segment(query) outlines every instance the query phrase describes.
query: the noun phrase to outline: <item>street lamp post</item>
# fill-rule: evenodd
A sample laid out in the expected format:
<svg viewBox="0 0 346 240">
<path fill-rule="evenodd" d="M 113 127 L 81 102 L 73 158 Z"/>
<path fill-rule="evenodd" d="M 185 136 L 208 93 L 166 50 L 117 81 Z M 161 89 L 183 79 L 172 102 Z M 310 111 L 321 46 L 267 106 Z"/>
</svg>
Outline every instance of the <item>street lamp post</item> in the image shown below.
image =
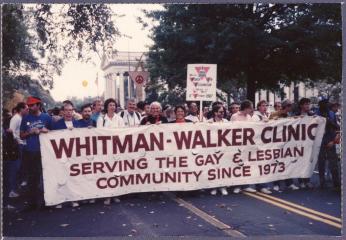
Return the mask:
<svg viewBox="0 0 346 240">
<path fill-rule="evenodd" d="M 127 79 L 128 77 L 127 81 L 128 79 L 128 98 L 132 98 L 132 94 L 131 81 L 129 73 L 130 71 L 130 50 L 129 52 L 130 45 L 130 41 L 132 38 L 133 37 L 125 34 L 123 36 L 127 38 L 128 40 L 128 74 Z"/>
</svg>

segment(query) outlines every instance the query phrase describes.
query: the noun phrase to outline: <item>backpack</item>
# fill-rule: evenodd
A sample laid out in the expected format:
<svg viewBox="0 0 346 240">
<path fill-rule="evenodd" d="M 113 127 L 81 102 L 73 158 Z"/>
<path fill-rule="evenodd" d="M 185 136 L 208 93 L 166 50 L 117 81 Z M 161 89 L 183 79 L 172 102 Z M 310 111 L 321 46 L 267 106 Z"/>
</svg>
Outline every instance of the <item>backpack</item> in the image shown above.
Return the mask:
<svg viewBox="0 0 346 240">
<path fill-rule="evenodd" d="M 103 123 L 102 125 L 104 128 L 105 124 L 105 115 L 103 115 Z"/>
<path fill-rule="evenodd" d="M 136 115 L 139 120 L 141 120 L 141 117 L 139 113 L 137 112 L 135 112 Z M 123 110 L 120 114 L 120 115 L 123 119 L 124 115 L 124 111 Z"/>
</svg>

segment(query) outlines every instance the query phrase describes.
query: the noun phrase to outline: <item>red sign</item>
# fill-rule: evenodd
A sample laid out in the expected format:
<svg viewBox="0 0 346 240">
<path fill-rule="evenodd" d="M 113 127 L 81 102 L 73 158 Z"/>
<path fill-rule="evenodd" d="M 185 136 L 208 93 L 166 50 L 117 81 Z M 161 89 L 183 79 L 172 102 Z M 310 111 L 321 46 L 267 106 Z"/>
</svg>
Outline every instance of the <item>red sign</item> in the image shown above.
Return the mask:
<svg viewBox="0 0 346 240">
<path fill-rule="evenodd" d="M 148 81 L 149 73 L 145 71 L 130 71 L 129 74 L 131 78 L 136 84 L 137 85 L 143 85 Z"/>
<path fill-rule="evenodd" d="M 137 77 L 136 75 L 135 82 L 138 84 L 143 84 L 144 83 L 144 79 L 143 76 L 139 75 Z"/>
</svg>

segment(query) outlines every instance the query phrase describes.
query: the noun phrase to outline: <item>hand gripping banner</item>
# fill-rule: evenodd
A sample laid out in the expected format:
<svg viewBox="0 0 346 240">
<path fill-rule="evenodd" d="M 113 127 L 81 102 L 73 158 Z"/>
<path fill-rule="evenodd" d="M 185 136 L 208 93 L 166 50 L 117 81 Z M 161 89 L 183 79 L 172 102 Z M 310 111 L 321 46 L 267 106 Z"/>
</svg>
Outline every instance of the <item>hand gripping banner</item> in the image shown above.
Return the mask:
<svg viewBox="0 0 346 240">
<path fill-rule="evenodd" d="M 290 178 L 310 178 L 318 158 L 319 150 L 325 127 L 325 119 L 321 117 L 301 117 L 303 118 L 274 120 L 267 122 L 192 123 L 178 124 L 166 124 L 143 126 L 136 128 L 102 129 L 81 129 L 51 131 L 46 134 L 40 134 L 40 138 L 44 184 L 44 194 L 46 205 L 53 205 L 68 201 L 108 197 L 141 192 L 168 191 L 183 191 L 236 185 L 261 183 Z"/>
</svg>

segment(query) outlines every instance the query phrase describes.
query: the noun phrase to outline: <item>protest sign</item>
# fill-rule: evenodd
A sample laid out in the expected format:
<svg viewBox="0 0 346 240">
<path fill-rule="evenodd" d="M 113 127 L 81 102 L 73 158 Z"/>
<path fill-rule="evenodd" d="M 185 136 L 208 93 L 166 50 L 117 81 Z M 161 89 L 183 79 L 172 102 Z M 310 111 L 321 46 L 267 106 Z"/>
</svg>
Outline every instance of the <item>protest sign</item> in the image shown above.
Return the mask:
<svg viewBox="0 0 346 240">
<path fill-rule="evenodd" d="M 277 180 L 291 178 L 306 178 L 310 177 L 317 161 L 319 150 L 325 127 L 325 119 L 321 117 L 306 117 L 301 118 L 273 120 L 268 122 L 189 123 L 181 124 L 166 124 L 142 126 L 137 128 L 101 129 L 95 128 L 52 131 L 47 134 L 40 134 L 40 139 L 43 169 L 44 185 L 44 196 L 47 205 L 53 205 L 68 201 L 115 196 L 138 192 L 165 191 L 182 191 L 236 185 L 270 182 Z"/>
<path fill-rule="evenodd" d="M 129 71 L 129 74 L 131 78 L 135 83 L 137 85 L 145 85 L 147 83 L 149 75 L 149 73 L 145 71 Z"/>
<path fill-rule="evenodd" d="M 189 101 L 216 101 L 216 88 L 217 64 L 187 64 L 187 77 L 186 100 Z"/>
</svg>

